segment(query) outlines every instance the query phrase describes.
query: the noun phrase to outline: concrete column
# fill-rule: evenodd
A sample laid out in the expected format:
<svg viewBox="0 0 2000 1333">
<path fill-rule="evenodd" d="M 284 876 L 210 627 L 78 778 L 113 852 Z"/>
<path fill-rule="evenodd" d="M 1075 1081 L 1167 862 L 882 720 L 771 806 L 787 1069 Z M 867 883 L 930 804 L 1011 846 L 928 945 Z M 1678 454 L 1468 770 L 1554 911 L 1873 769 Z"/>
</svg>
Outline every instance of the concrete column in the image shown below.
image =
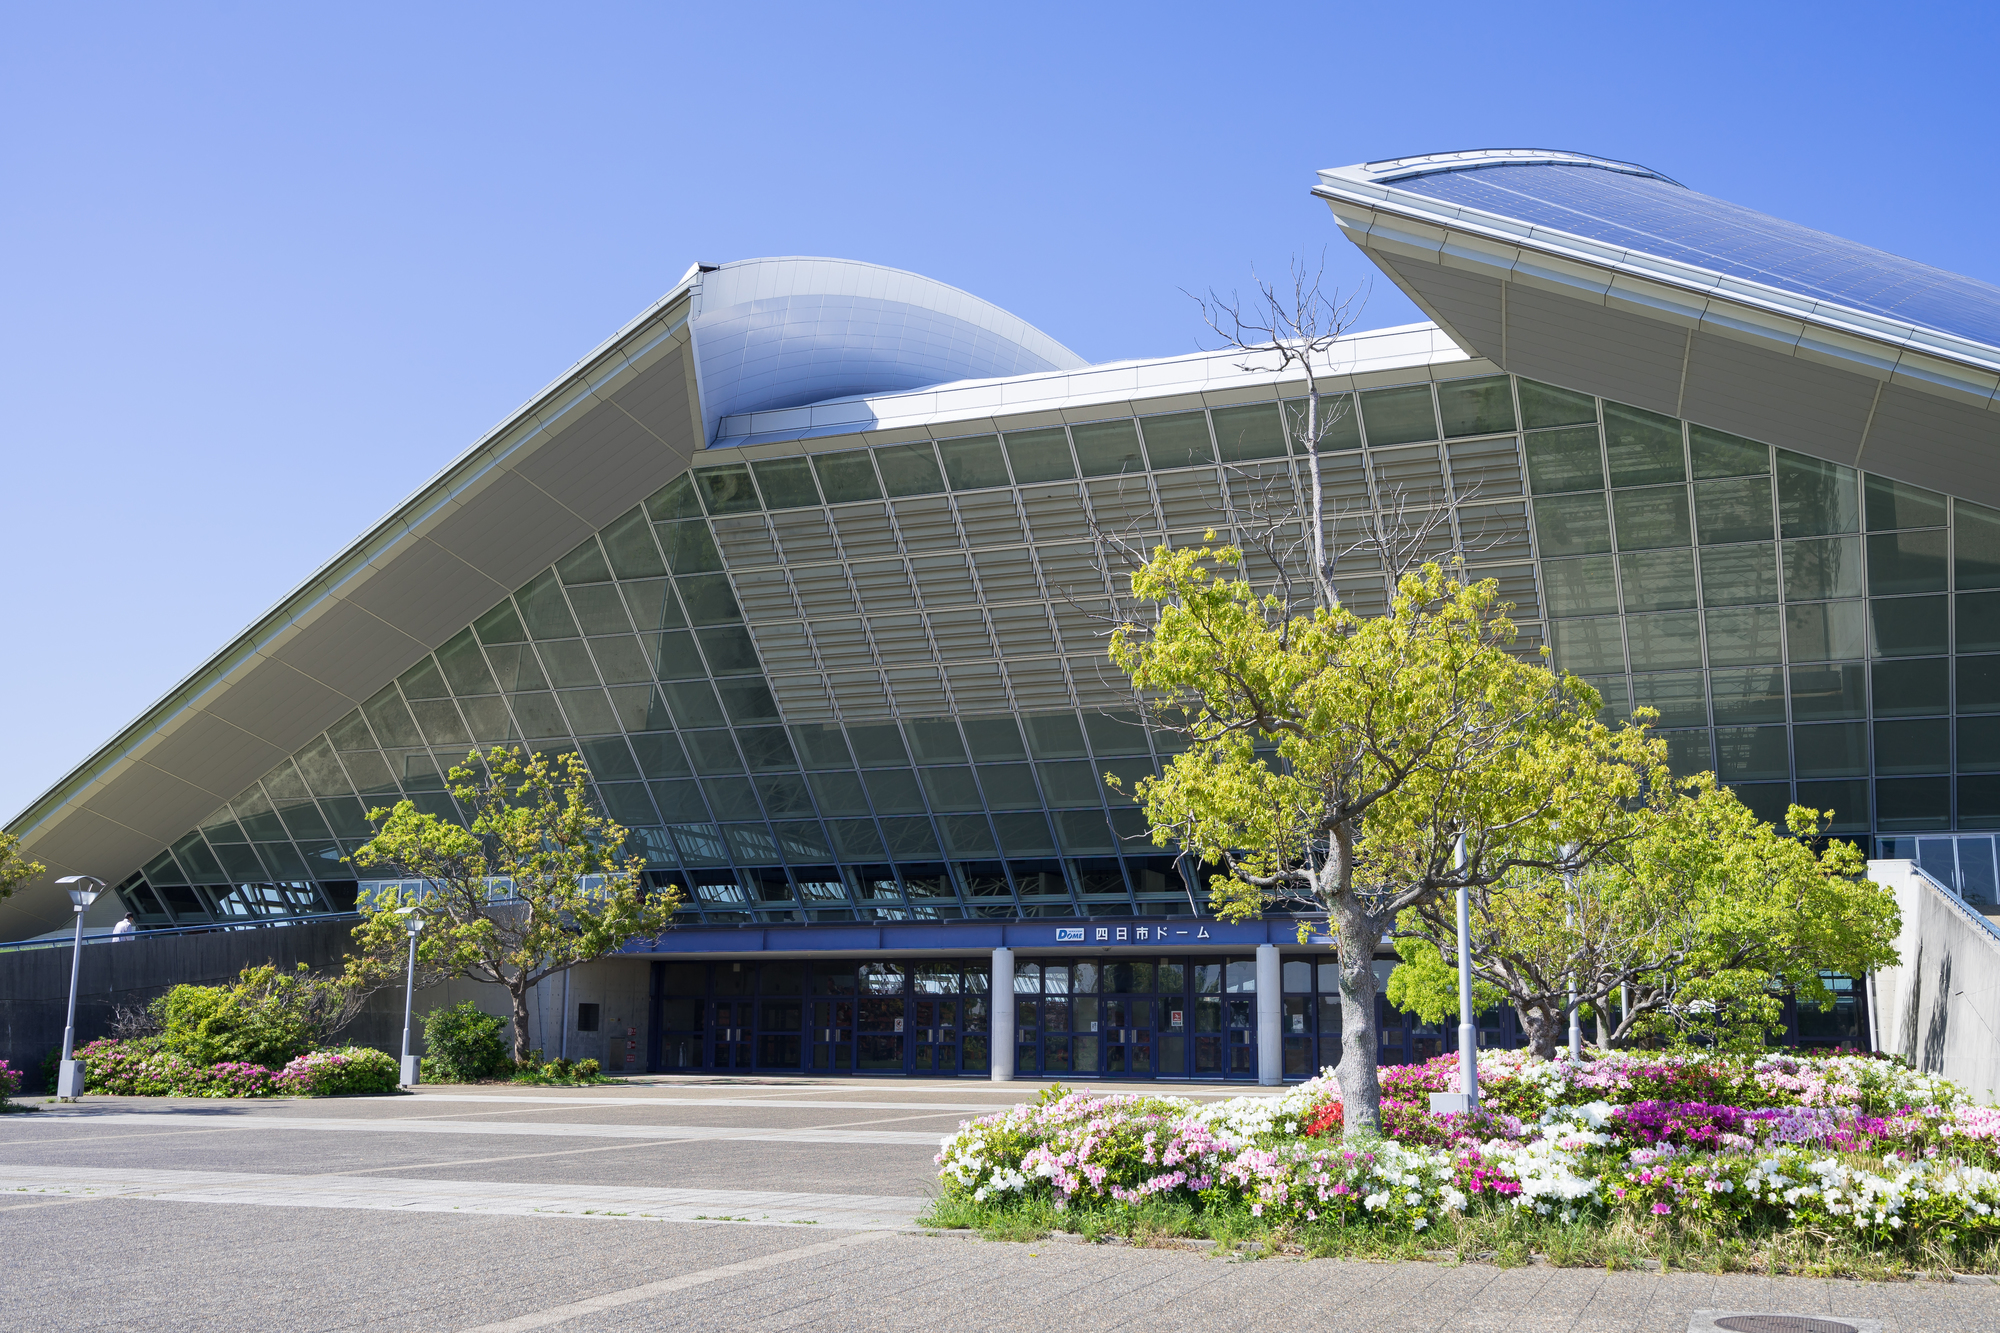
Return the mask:
<svg viewBox="0 0 2000 1333">
<path fill-rule="evenodd" d="M 1015 1074 L 1015 1034 L 1014 956 L 1011 948 L 999 947 L 992 950 L 990 1058 L 991 1080 L 998 1082 L 1013 1081 Z"/>
<path fill-rule="evenodd" d="M 1270 944 L 1258 945 L 1256 956 L 1256 986 L 1259 1083 L 1270 1087 L 1282 1083 L 1282 1028 L 1283 994 L 1280 954 L 1277 946 Z"/>
</svg>

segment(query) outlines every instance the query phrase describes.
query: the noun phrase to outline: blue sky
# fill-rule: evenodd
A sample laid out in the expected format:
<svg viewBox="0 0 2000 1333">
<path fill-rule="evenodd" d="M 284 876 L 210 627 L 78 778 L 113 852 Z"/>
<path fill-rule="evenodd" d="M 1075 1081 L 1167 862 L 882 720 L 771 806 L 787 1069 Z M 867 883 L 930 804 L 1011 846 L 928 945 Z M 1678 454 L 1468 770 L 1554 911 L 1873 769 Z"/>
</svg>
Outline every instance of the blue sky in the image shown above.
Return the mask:
<svg viewBox="0 0 2000 1333">
<path fill-rule="evenodd" d="M 1227 288 L 1324 250 L 1335 283 L 1361 288 L 1373 273 L 1308 193 L 1315 168 L 1410 153 L 1485 146 L 1563 147 L 1644 162 L 1699 190 L 1980 278 L 2000 281 L 1992 246 L 1995 11 L 1989 6 L 1694 5 L 938 6 L 53 6 L 12 3 L 0 52 L 0 375 L 8 654 L 0 658 L 0 819 L 12 816 L 465 446 L 669 286 L 690 263 L 785 253 L 852 257 L 915 270 L 996 301 L 1095 361 L 1192 350 L 1201 327 L 1182 289 Z M 1361 323 L 1376 327 L 1419 317 L 1390 285 L 1374 282 Z"/>
</svg>

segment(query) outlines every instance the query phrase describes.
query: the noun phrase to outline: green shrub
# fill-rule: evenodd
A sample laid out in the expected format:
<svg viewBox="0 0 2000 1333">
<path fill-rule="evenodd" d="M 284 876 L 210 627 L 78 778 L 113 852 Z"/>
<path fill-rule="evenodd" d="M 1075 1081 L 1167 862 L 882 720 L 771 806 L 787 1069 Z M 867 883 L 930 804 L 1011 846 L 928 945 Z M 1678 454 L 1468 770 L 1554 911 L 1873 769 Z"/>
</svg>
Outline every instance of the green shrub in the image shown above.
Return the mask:
<svg viewBox="0 0 2000 1333">
<path fill-rule="evenodd" d="M 225 986 L 177 985 L 147 1009 L 165 1039 L 167 1049 L 199 1065 L 242 1061 L 277 1068 L 298 1056 L 319 1048 L 357 1012 L 362 994 L 343 978 L 318 976 L 303 964 L 291 974 L 268 965 L 243 969 L 236 984 Z"/>
<path fill-rule="evenodd" d="M 474 1002 L 467 1001 L 456 1006 L 434 1010 L 423 1018 L 424 1036 L 428 1054 L 424 1077 L 443 1082 L 474 1082 L 508 1071 L 509 1065 L 503 1033 L 507 1023 L 503 1019 L 480 1011 Z"/>
</svg>

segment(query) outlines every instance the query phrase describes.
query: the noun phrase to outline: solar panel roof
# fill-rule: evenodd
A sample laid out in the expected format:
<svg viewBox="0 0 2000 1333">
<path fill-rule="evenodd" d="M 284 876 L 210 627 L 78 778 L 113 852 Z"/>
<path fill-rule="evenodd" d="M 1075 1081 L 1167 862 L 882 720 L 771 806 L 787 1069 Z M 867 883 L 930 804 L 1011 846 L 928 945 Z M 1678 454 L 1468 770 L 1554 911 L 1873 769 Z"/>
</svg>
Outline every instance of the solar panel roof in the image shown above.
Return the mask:
<svg viewBox="0 0 2000 1333">
<path fill-rule="evenodd" d="M 1589 165 L 1571 155 L 1571 160 L 1463 166 L 1442 164 L 1436 171 L 1381 173 L 1374 177 L 1393 189 L 1700 268 L 1993 347 L 2000 347 L 2000 287 L 1904 258 L 1696 192 L 1629 164 Z"/>
</svg>

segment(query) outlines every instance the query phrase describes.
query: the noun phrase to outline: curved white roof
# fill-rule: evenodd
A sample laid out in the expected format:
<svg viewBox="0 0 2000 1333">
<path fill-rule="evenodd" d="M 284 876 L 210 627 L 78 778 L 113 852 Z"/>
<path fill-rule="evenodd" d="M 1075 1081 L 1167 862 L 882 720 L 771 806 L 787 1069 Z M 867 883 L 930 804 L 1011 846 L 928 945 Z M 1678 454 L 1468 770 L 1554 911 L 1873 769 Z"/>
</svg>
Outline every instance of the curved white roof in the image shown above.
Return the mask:
<svg viewBox="0 0 2000 1333">
<path fill-rule="evenodd" d="M 1078 369 L 1086 364 L 1082 358 L 1025 321 L 969 293 L 917 274 L 850 260 L 806 257 L 739 260 L 699 274 L 692 320 L 705 441 L 714 442 L 722 417 L 856 395 L 900 391 L 955 381 Z"/>
</svg>

